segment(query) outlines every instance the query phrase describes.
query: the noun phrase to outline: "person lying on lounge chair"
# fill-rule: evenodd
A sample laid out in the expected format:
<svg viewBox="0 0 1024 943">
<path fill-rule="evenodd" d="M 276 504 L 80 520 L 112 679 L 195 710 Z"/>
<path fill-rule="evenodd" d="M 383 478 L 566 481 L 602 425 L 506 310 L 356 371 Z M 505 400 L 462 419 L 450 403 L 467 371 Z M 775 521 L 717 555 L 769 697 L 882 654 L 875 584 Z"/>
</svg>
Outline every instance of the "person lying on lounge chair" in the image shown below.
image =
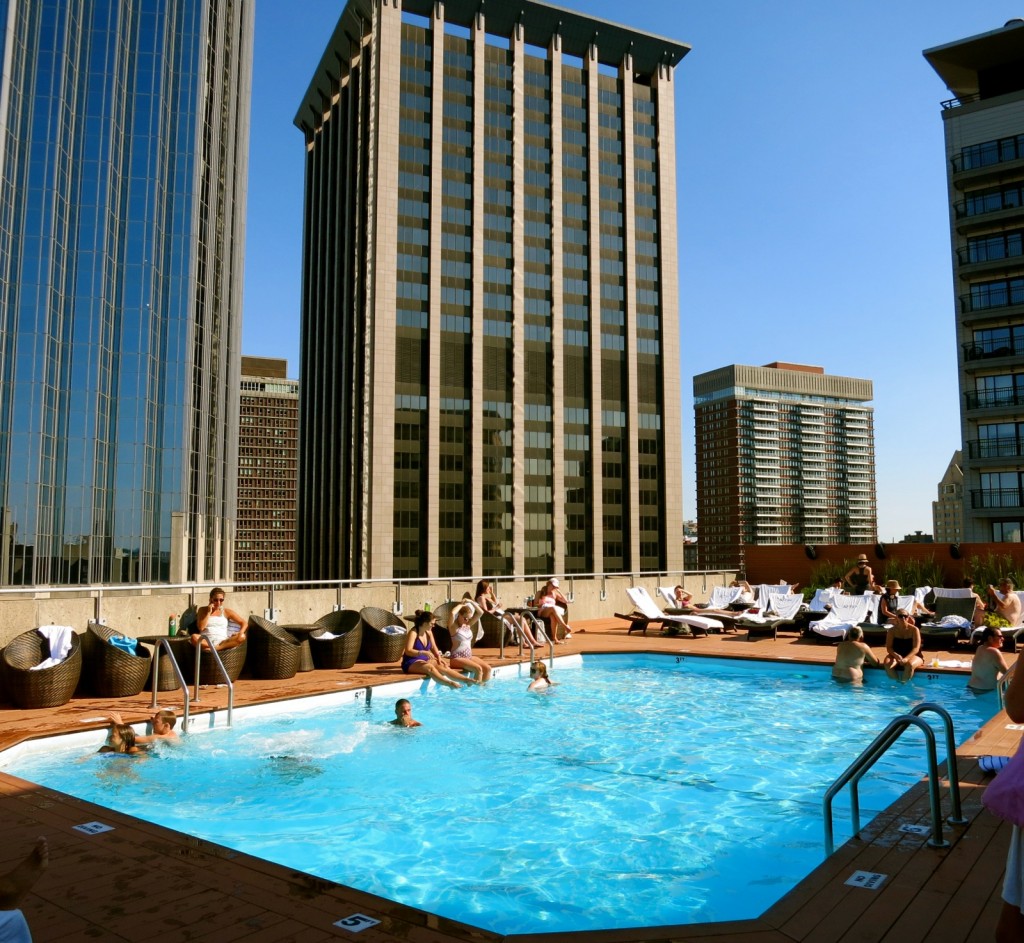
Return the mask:
<svg viewBox="0 0 1024 943">
<path fill-rule="evenodd" d="M 682 609 L 690 606 L 692 598 L 692 594 L 684 590 L 681 584 L 674 587 L 674 594 L 677 607 Z"/>
</svg>

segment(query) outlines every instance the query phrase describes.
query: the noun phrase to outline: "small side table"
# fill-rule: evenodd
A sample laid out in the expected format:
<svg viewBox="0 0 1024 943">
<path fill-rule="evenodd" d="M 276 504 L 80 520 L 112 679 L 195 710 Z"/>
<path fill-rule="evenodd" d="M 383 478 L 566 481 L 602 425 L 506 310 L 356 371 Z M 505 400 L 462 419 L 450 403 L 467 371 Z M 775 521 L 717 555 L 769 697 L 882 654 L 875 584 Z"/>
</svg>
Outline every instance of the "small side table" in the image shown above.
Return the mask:
<svg viewBox="0 0 1024 943">
<path fill-rule="evenodd" d="M 285 630 L 300 642 L 300 659 L 299 672 L 306 672 L 314 670 L 315 666 L 312 657 L 309 639 L 311 632 L 323 627 L 316 624 L 293 624 L 291 625 L 281 625 L 280 628 Z"/>
<path fill-rule="evenodd" d="M 169 636 L 165 634 L 157 635 L 140 636 L 139 640 L 154 647 L 154 658 L 160 657 L 159 670 L 158 691 L 169 691 L 178 689 L 177 678 L 166 653 L 160 643 L 164 640 L 168 640 L 179 666 L 183 666 L 182 655 L 193 650 L 187 636 Z M 151 691 L 152 675 L 145 688 Z M 183 668 L 183 673 L 187 680 L 188 672 Z"/>
</svg>

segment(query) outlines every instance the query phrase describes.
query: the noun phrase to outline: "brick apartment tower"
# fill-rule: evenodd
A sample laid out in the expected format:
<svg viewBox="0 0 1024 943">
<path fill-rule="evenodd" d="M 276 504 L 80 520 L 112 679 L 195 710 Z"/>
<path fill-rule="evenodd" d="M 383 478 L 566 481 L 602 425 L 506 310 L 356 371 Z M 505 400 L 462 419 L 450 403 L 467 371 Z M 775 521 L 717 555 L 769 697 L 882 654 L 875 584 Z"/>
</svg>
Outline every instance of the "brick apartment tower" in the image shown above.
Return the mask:
<svg viewBox="0 0 1024 943">
<path fill-rule="evenodd" d="M 821 367 L 774 363 L 761 367 L 732 365 L 694 377 L 699 562 L 702 569 L 743 568 L 743 547 L 750 545 L 871 543 L 876 540 L 877 520 L 873 427 L 872 384 L 869 380 L 826 375 Z"/>
<path fill-rule="evenodd" d="M 299 578 L 375 578 L 680 569 L 683 560 L 676 220 L 674 70 L 688 46 L 530 0 L 483 5 L 477 0 L 349 0 L 295 118 L 306 146 Z"/>
<path fill-rule="evenodd" d="M 1011 20 L 1003 28 L 924 51 L 924 56 L 956 97 L 943 103 L 954 280 L 964 502 L 962 539 L 968 542 L 1020 542 L 1024 536 L 1024 20 Z"/>
<path fill-rule="evenodd" d="M 287 379 L 287 360 L 243 356 L 241 370 L 237 534 L 235 558 L 235 581 L 240 582 L 282 582 L 294 580 L 296 575 L 296 532 L 298 465 L 299 382 Z"/>
</svg>

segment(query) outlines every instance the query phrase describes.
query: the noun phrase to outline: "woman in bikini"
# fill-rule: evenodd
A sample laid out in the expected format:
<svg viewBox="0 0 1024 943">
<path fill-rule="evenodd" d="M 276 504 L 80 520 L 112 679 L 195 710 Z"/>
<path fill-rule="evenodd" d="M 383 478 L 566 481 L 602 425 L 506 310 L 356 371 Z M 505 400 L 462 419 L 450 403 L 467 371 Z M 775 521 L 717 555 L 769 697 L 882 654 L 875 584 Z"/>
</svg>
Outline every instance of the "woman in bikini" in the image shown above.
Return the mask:
<svg viewBox="0 0 1024 943">
<path fill-rule="evenodd" d="M 445 686 L 456 688 L 461 686 L 459 682 L 473 683 L 473 679 L 469 679 L 445 665 L 437 648 L 432 631 L 434 617 L 432 613 L 417 610 L 414 616 L 413 626 L 407 634 L 405 648 L 402 659 L 402 672 L 409 674 L 425 675 Z"/>
<path fill-rule="evenodd" d="M 479 622 L 484 610 L 474 602 L 467 598 L 460 604 L 454 607 L 449 616 L 449 629 L 452 641 L 452 647 L 449 663 L 451 668 L 475 672 L 478 679 L 485 682 L 491 678 L 491 667 L 472 653 L 472 644 L 475 625 Z"/>
</svg>

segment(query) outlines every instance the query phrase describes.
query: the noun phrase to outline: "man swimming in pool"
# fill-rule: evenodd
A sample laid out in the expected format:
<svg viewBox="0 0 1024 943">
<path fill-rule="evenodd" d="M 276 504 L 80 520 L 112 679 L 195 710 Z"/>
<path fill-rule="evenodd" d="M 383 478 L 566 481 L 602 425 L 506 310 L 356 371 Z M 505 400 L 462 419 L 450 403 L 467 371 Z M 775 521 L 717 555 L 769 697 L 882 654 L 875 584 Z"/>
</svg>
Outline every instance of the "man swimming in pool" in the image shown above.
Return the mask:
<svg viewBox="0 0 1024 943">
<path fill-rule="evenodd" d="M 881 663 L 876 657 L 869 646 L 863 642 L 863 630 L 858 626 L 853 626 L 848 632 L 844 641 L 840 642 L 837 651 L 835 663 L 832 670 L 833 679 L 844 682 L 861 683 L 863 679 L 863 667 L 865 662 L 874 667 L 882 667 Z"/>
<path fill-rule="evenodd" d="M 412 709 L 410 701 L 406 699 L 400 699 L 396 701 L 395 710 L 396 719 L 390 722 L 392 725 L 409 728 L 422 726 L 422 723 L 414 719 L 412 715 Z"/>
</svg>

